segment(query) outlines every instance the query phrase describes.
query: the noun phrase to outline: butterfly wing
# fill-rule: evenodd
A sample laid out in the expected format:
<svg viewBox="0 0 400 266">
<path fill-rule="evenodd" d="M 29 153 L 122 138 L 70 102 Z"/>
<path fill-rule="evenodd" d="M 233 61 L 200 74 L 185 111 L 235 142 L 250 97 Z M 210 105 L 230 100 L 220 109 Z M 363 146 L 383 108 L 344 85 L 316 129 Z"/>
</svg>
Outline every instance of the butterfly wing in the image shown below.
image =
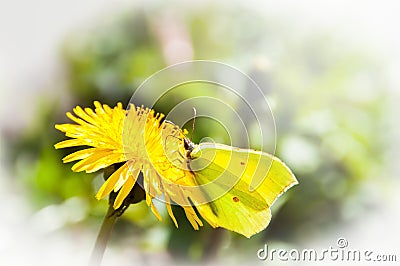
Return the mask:
<svg viewBox="0 0 400 266">
<path fill-rule="evenodd" d="M 212 225 L 222 227 L 231 230 L 249 237 L 266 228 L 270 221 L 271 217 L 270 207 L 279 196 L 290 187 L 297 184 L 297 180 L 287 166 L 277 158 L 266 153 L 245 149 L 240 149 L 220 144 L 202 143 L 191 153 L 190 166 L 198 183 L 209 202 L 197 202 L 196 207 L 203 218 Z"/>
</svg>

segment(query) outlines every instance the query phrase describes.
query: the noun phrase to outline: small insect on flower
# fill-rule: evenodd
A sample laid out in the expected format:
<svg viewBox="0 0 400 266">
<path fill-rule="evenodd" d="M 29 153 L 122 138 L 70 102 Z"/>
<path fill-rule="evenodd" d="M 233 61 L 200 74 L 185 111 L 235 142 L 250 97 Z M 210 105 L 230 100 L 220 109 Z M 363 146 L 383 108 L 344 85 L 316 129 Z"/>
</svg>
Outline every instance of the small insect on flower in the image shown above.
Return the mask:
<svg viewBox="0 0 400 266">
<path fill-rule="evenodd" d="M 147 108 L 135 107 L 132 103 L 126 111 L 119 102 L 114 108 L 96 101 L 94 110 L 77 106 L 73 110 L 74 114 L 69 112 L 65 114 L 76 124 L 61 124 L 54 126 L 71 139 L 56 143 L 55 148 L 82 146 L 87 147 L 63 158 L 64 163 L 78 161 L 71 167 L 74 172 L 84 171 L 91 173 L 115 165 L 121 165 L 105 182 L 95 196 L 98 200 L 113 192 L 118 193 L 112 206 L 116 209 L 121 207 L 137 182 L 139 175 L 143 175 L 143 180 L 140 184 L 144 190 L 147 204 L 158 219 L 162 219 L 153 203 L 153 199 L 164 200 L 169 215 L 178 228 L 177 222 L 172 211 L 171 204 L 180 205 L 184 210 L 187 218 L 196 231 L 203 225 L 195 210 L 213 227 L 222 227 L 249 237 L 267 227 L 271 218 L 270 206 L 286 190 L 298 182 L 288 167 L 277 158 L 269 154 L 252 150 L 235 148 L 220 144 L 209 143 L 193 144 L 186 136 L 187 132 L 170 122 L 163 119 L 164 115 Z"/>
</svg>

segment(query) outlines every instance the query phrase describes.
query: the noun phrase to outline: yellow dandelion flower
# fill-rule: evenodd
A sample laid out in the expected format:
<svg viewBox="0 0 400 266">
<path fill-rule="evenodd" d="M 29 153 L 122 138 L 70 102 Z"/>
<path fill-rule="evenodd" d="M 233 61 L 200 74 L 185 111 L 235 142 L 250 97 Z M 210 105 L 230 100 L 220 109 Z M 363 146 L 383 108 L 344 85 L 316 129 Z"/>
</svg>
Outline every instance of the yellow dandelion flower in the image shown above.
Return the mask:
<svg viewBox="0 0 400 266">
<path fill-rule="evenodd" d="M 76 172 L 84 171 L 90 173 L 100 170 L 117 163 L 125 163 L 116 170 L 105 182 L 96 194 L 96 198 L 100 199 L 108 195 L 113 191 L 117 193 L 113 208 L 119 209 L 137 181 L 139 174 L 143 173 L 143 182 L 142 186 L 146 193 L 146 201 L 157 218 L 162 220 L 152 201 L 155 197 L 164 197 L 168 212 L 177 227 L 177 222 L 172 212 L 171 203 L 176 201 L 183 207 L 188 219 L 196 230 L 203 225 L 187 198 L 181 189 L 173 188 L 176 180 L 181 179 L 178 183 L 188 186 L 196 186 L 189 172 L 175 166 L 173 161 L 182 163 L 182 156 L 185 152 L 183 144 L 184 133 L 178 126 L 163 120 L 164 115 L 147 108 L 137 107 L 131 104 L 129 110 L 124 110 L 120 102 L 113 108 L 95 101 L 94 103 L 95 109 L 88 108 L 84 109 L 78 106 L 73 109 L 74 114 L 67 112 L 66 116 L 77 124 L 61 124 L 54 126 L 65 134 L 69 139 L 55 144 L 56 149 L 77 146 L 89 146 L 63 158 L 64 163 L 79 161 L 72 166 L 72 170 Z"/>
</svg>

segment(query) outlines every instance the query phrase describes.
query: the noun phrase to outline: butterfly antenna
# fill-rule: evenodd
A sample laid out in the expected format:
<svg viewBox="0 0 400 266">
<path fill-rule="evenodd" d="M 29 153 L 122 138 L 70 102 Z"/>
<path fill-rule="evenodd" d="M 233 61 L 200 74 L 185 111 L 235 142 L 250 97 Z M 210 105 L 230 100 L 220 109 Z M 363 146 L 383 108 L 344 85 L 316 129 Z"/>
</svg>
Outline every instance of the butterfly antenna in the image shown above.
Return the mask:
<svg viewBox="0 0 400 266">
<path fill-rule="evenodd" d="M 190 139 L 193 139 L 193 135 L 195 126 L 195 121 L 197 113 L 196 109 L 195 108 L 194 106 L 193 108 L 194 115 L 193 119 L 192 130 L 191 134 Z"/>
</svg>

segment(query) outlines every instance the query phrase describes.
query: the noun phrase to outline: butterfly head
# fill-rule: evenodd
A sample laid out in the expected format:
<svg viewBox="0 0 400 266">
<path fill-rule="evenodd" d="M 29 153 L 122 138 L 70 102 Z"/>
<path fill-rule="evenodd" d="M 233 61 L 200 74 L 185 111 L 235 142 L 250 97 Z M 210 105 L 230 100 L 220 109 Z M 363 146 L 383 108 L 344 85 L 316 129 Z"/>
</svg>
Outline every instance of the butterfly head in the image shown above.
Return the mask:
<svg viewBox="0 0 400 266">
<path fill-rule="evenodd" d="M 195 148 L 195 144 L 188 138 L 184 138 L 184 145 L 185 151 L 186 149 L 189 153 L 190 152 Z"/>
</svg>

